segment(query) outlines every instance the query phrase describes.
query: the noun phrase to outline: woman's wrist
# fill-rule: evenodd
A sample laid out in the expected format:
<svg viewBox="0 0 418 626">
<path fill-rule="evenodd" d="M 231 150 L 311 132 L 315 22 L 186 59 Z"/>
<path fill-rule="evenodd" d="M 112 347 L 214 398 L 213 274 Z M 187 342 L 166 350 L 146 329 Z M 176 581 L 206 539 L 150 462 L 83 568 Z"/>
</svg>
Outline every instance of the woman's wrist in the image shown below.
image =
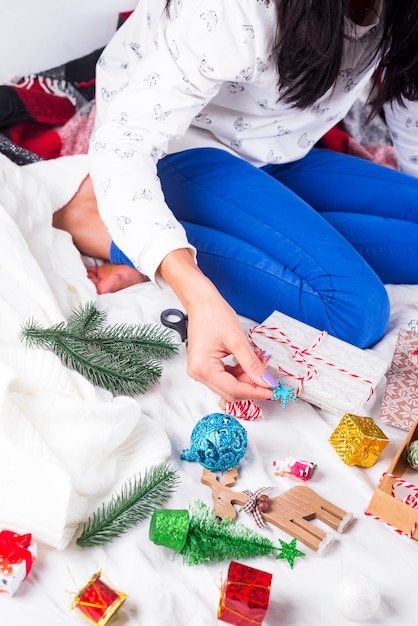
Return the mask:
<svg viewBox="0 0 418 626">
<path fill-rule="evenodd" d="M 184 248 L 172 251 L 164 258 L 159 267 L 158 272 L 162 279 L 171 287 L 186 309 L 187 311 L 196 304 L 197 298 L 222 298 L 213 284 L 203 273 L 196 264 L 191 249 Z"/>
</svg>

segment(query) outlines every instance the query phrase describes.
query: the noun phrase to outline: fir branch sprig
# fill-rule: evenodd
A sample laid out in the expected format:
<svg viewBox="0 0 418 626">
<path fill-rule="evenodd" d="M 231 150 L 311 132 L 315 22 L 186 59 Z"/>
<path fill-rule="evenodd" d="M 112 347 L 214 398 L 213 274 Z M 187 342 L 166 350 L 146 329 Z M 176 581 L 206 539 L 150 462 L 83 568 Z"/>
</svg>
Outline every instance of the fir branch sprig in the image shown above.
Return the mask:
<svg viewBox="0 0 418 626">
<path fill-rule="evenodd" d="M 138 324 L 134 325 L 124 323 L 105 326 L 107 319 L 106 312 L 99 310 L 95 302 L 91 302 L 74 310 L 69 321 L 70 331 L 91 341 L 95 338 L 100 330 L 100 341 L 97 345 L 104 350 L 108 350 L 114 353 L 140 349 L 142 354 L 149 353 L 162 359 L 168 358 L 178 351 L 178 346 L 174 344 L 173 335 L 170 330 L 155 324 Z"/>
<path fill-rule="evenodd" d="M 142 475 L 129 480 L 123 485 L 119 493 L 114 494 L 108 504 L 104 503 L 88 520 L 83 526 L 82 532 L 75 542 L 80 546 L 85 547 L 106 544 L 124 533 L 130 528 L 138 524 L 152 514 L 155 509 L 165 504 L 171 496 L 179 481 L 179 474 L 167 464 L 161 464 L 150 468 Z"/>
<path fill-rule="evenodd" d="M 146 392 L 150 384 L 157 382 L 162 372 L 161 360 L 175 355 L 178 350 L 172 331 L 155 324 L 117 324 L 106 327 L 107 313 L 99 310 L 95 302 L 91 302 L 81 306 L 73 312 L 67 323 L 61 322 L 46 329 L 34 320 L 29 320 L 21 329 L 20 338 L 30 347 L 37 347 L 53 351 L 66 366 L 82 374 L 93 384 L 113 392 L 128 395 L 135 395 Z"/>
</svg>

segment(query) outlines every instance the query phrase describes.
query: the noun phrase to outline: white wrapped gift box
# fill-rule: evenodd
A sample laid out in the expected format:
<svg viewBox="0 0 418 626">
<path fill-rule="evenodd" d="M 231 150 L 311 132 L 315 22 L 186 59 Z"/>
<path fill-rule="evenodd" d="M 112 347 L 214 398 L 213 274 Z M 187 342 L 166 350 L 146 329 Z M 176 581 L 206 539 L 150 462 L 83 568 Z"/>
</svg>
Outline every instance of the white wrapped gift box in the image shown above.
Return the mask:
<svg viewBox="0 0 418 626">
<path fill-rule="evenodd" d="M 29 573 L 37 557 L 37 544 L 33 542 L 31 534 L 23 535 L 19 535 L 7 530 L 0 532 L 0 594 L 6 594 L 13 596 Z M 23 548 L 20 539 L 28 541 Z M 14 540 L 18 540 L 16 544 Z"/>
<path fill-rule="evenodd" d="M 325 331 L 319 330 L 275 310 L 262 324 L 250 328 L 248 335 L 253 346 L 262 349 L 271 356 L 267 370 L 287 387 L 294 388 L 293 394 L 318 407 L 338 415 L 349 413 L 356 414 L 370 398 L 373 394 L 376 386 L 385 374 L 388 364 L 369 350 L 364 350 L 331 336 Z"/>
</svg>

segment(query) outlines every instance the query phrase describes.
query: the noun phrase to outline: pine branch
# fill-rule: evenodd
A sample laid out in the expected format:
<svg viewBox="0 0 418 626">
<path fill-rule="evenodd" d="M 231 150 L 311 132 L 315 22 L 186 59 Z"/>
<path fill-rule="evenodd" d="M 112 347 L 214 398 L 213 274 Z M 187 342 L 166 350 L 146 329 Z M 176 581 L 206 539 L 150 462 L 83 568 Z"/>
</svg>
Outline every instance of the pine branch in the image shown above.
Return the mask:
<svg viewBox="0 0 418 626">
<path fill-rule="evenodd" d="M 92 301 L 80 306 L 76 309 L 74 309 L 68 321 L 68 327 L 72 328 L 73 332 L 82 335 L 87 335 L 91 332 L 97 331 L 103 327 L 107 319 L 107 315 L 106 312 L 99 310 L 95 302 Z"/>
<path fill-rule="evenodd" d="M 145 355 L 149 354 L 158 356 L 160 358 L 168 358 L 179 350 L 172 340 L 172 331 L 159 326 L 150 324 L 146 325 L 122 325 L 124 324 L 105 328 L 100 332 L 100 337 L 89 335 L 90 340 L 96 339 L 98 347 L 104 350 L 114 353 L 130 351 L 138 351 Z"/>
<path fill-rule="evenodd" d="M 108 543 L 145 519 L 158 507 L 162 506 L 167 502 L 178 483 L 179 477 L 177 473 L 167 465 L 161 464 L 146 471 L 143 477 L 136 477 L 126 482 L 122 487 L 120 493 L 114 494 L 108 504 L 103 504 L 84 525 L 81 534 L 75 542 L 79 545 L 84 547 Z"/>
<path fill-rule="evenodd" d="M 74 311 L 67 323 L 61 322 L 47 329 L 43 328 L 35 321 L 31 320 L 22 327 L 20 337 L 30 347 L 38 347 L 50 350 L 57 354 L 66 366 L 82 374 L 94 384 L 116 393 L 135 395 L 145 392 L 149 385 L 156 382 L 162 374 L 161 359 L 169 358 L 178 352 L 178 347 L 174 342 L 174 336 L 171 331 L 160 326 L 152 324 L 129 325 L 123 324 L 104 327 L 107 316 L 94 302 L 85 305 Z"/>
<path fill-rule="evenodd" d="M 142 353 L 150 354 L 162 358 L 167 358 L 177 352 L 178 348 L 174 343 L 171 331 L 159 325 L 153 324 L 117 324 L 105 327 L 107 316 L 103 311 L 98 310 L 95 303 L 90 303 L 73 312 L 67 326 L 69 330 L 77 332 L 104 350 L 108 350 L 114 353 L 140 349 Z"/>
<path fill-rule="evenodd" d="M 61 359 L 64 365 L 82 374 L 94 384 L 114 392 L 129 395 L 134 395 L 145 392 L 149 384 L 157 382 L 162 372 L 162 367 L 159 361 L 133 353 L 116 353 L 93 348 L 91 344 L 79 341 L 75 338 L 55 336 L 53 340 L 52 349 Z"/>
</svg>

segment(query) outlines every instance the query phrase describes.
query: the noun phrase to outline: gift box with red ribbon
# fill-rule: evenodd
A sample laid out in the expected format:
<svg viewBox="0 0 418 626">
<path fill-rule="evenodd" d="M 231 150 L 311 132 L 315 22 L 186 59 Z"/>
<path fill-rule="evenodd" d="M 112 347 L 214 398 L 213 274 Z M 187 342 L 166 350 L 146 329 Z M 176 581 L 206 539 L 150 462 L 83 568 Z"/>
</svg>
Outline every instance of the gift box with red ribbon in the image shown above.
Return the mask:
<svg viewBox="0 0 418 626">
<path fill-rule="evenodd" d="M 19 535 L 9 530 L 2 530 L 0 533 L 0 593 L 6 593 L 13 596 L 29 573 L 36 558 L 36 545 L 32 540 L 32 534 Z"/>
<path fill-rule="evenodd" d="M 268 609 L 269 603 L 272 574 L 256 569 L 232 560 L 229 566 L 227 579 L 221 590 L 221 597 L 218 609 L 218 619 L 236 626 L 248 626 L 251 624 L 261 625 Z"/>
<path fill-rule="evenodd" d="M 376 387 L 385 374 L 388 363 L 370 350 L 363 350 L 330 335 L 326 331 L 316 329 L 275 310 L 262 324 L 250 328 L 248 332 L 249 339 L 253 346 L 263 350 L 271 356 L 267 366 L 268 371 L 286 387 L 292 390 L 294 395 L 318 407 L 340 416 L 346 413 L 357 414 L 363 412 L 364 406 L 373 395 Z"/>
</svg>

